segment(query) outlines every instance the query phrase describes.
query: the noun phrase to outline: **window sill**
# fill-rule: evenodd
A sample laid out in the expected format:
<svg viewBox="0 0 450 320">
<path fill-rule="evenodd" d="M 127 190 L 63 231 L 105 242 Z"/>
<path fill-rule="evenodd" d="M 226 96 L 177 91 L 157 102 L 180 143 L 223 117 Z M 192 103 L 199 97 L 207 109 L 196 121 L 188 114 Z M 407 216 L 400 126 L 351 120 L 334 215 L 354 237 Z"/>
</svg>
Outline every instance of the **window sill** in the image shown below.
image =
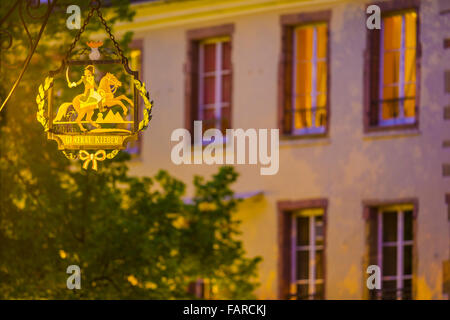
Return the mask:
<svg viewBox="0 0 450 320">
<path fill-rule="evenodd" d="M 365 134 L 362 140 L 373 140 L 386 139 L 397 138 L 412 137 L 421 135 L 421 131 L 418 128 L 416 124 L 409 124 L 411 125 L 391 126 L 381 127 L 377 127 L 366 129 Z"/>
<path fill-rule="evenodd" d="M 282 135 L 280 138 L 280 147 L 294 146 L 297 147 L 309 147 L 329 145 L 332 143 L 329 137 L 325 132 L 321 134 L 296 135 Z"/>
<path fill-rule="evenodd" d="M 410 130 L 418 130 L 418 125 L 415 121 L 411 123 L 401 123 L 390 125 L 385 125 L 369 126 L 365 126 L 365 133 L 377 132 L 386 131 L 384 132 L 393 131 L 398 131 L 405 130 L 403 131 Z"/>
<path fill-rule="evenodd" d="M 222 139 L 214 139 L 213 141 L 209 140 L 202 140 L 202 144 L 203 148 L 209 145 L 226 145 L 227 143 L 227 138 L 226 136 L 222 136 Z"/>
<path fill-rule="evenodd" d="M 197 144 L 193 141 L 192 140 L 190 144 L 191 148 L 197 147 L 201 147 L 203 151 L 207 146 L 216 147 L 217 145 L 217 147 L 221 146 L 222 147 L 226 147 L 227 143 L 227 139 L 225 137 L 221 140 L 219 141 L 213 140 L 215 141 L 210 141 L 202 140 L 201 144 Z"/>
</svg>

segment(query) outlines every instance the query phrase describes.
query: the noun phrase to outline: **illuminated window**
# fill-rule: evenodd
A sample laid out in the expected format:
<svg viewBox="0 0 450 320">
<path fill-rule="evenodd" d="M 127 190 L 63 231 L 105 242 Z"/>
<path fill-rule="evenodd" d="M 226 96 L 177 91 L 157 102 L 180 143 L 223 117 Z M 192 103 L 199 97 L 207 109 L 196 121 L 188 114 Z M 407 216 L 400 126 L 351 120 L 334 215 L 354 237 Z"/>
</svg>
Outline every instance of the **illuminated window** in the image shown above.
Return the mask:
<svg viewBox="0 0 450 320">
<path fill-rule="evenodd" d="M 203 120 L 203 129 L 216 128 L 220 130 L 224 133 L 226 129 L 230 127 L 231 91 L 231 43 L 229 37 L 218 37 L 201 41 L 199 48 L 199 70 L 198 119 Z"/>
<path fill-rule="evenodd" d="M 410 123 L 415 123 L 416 87 L 416 12 L 406 13 L 383 17 L 381 33 L 380 80 L 380 94 L 379 125 L 390 125 Z"/>
<path fill-rule="evenodd" d="M 418 97 L 418 83 L 417 79 L 420 54 L 420 44 L 418 40 L 418 22 L 416 10 L 408 10 L 386 13 L 382 20 L 381 30 L 368 30 L 368 55 L 366 55 L 366 69 L 368 77 L 366 84 L 366 93 L 369 99 L 366 107 L 365 124 L 366 129 L 372 127 L 383 127 L 387 128 L 417 125 Z"/>
<path fill-rule="evenodd" d="M 136 70 L 140 72 L 141 72 L 142 50 L 138 48 L 134 49 L 131 50 L 130 58 L 131 56 L 130 62 L 130 66 L 132 70 Z"/>
<path fill-rule="evenodd" d="M 132 71 L 139 71 L 139 78 L 143 81 L 142 66 L 142 46 L 140 45 L 131 49 L 129 62 L 129 66 Z M 128 143 L 126 151 L 134 157 L 139 156 L 141 152 L 142 136 L 143 135 L 139 135 L 138 139 L 134 141 L 131 141 Z M 129 117 L 134 116 L 130 114 Z M 131 86 L 134 86 L 133 82 Z M 142 100 L 141 102 L 140 101 L 142 107 Z M 140 114 L 139 119 L 140 121 Z M 128 119 L 131 120 L 133 119 Z"/>
<path fill-rule="evenodd" d="M 296 212 L 292 215 L 291 231 L 291 297 L 298 299 L 324 299 L 324 233 L 323 208 L 315 209 L 303 209 Z"/>
<path fill-rule="evenodd" d="M 293 55 L 292 110 L 293 115 L 292 120 L 292 134 L 311 134 L 324 133 L 327 119 L 327 23 L 296 27 L 294 30 L 293 35 Z"/>
</svg>

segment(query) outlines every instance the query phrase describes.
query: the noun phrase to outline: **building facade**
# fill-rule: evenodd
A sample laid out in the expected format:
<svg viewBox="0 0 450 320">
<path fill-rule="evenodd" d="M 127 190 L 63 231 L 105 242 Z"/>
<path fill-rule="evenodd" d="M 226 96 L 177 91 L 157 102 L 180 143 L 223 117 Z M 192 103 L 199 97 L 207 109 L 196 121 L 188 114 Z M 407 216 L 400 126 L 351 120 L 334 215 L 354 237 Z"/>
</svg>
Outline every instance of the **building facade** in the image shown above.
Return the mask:
<svg viewBox="0 0 450 320">
<path fill-rule="evenodd" d="M 256 296 L 266 299 L 358 299 L 379 298 L 402 299 L 449 299 L 450 212 L 450 70 L 450 2 L 443 0 L 391 0 L 378 2 L 361 0 L 233 0 L 144 1 L 133 4 L 137 14 L 133 22 L 119 25 L 118 31 L 132 30 L 134 34 L 133 55 L 140 58 L 139 68 L 154 101 L 153 119 L 149 128 L 132 152 L 137 155 L 131 163 L 131 173 L 139 175 L 152 175 L 161 167 L 184 181 L 192 181 L 194 174 L 208 176 L 216 172 L 219 165 L 173 164 L 171 133 L 178 128 L 192 129 L 194 120 L 203 120 L 203 128 L 280 129 L 279 170 L 275 175 L 261 175 L 259 165 L 243 164 L 234 165 L 240 176 L 234 187 L 238 195 L 244 198 L 236 217 L 242 221 L 242 236 L 248 256 L 262 256 L 259 272 L 261 285 Z M 368 265 L 380 266 L 382 290 L 367 290 Z M 368 29 L 366 8 L 375 3 L 381 10 L 381 29 Z"/>
</svg>

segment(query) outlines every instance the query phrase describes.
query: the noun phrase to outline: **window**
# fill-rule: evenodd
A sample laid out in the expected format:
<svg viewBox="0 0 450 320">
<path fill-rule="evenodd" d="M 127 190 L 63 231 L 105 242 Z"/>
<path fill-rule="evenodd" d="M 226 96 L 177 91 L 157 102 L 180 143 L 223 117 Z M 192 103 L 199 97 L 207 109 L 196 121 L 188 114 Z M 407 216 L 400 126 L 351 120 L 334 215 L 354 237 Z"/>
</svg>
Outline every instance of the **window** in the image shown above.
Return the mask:
<svg viewBox="0 0 450 320">
<path fill-rule="evenodd" d="M 371 222 L 373 231 L 372 235 L 371 248 L 372 256 L 371 263 L 380 266 L 382 279 L 381 284 L 381 290 L 371 290 L 371 299 L 412 299 L 413 248 L 414 244 L 413 235 L 413 229 L 414 209 L 413 205 L 391 205 L 374 208 L 373 214 Z"/>
<path fill-rule="evenodd" d="M 305 209 L 294 213 L 292 216 L 292 242 L 291 247 L 292 255 L 291 262 L 292 266 L 291 273 L 291 295 L 298 299 L 324 299 L 324 275 L 323 271 L 324 257 L 324 232 L 323 209 Z"/>
<path fill-rule="evenodd" d="M 134 40 L 131 45 L 130 57 L 129 62 L 129 66 L 132 71 L 137 71 L 139 74 L 139 79 L 143 80 L 142 56 L 143 48 L 142 44 L 142 40 Z M 141 154 L 142 136 L 143 135 L 139 134 L 137 140 L 130 141 L 127 146 L 126 151 L 133 157 L 137 157 Z M 138 121 L 140 121 L 141 113 L 138 116 Z M 131 80 L 131 87 L 135 86 Z M 140 101 L 140 105 L 142 106 L 144 102 Z M 129 114 L 129 118 L 133 116 L 132 114 Z M 140 96 L 138 100 L 141 100 Z"/>
<path fill-rule="evenodd" d="M 213 286 L 211 281 L 208 279 L 199 279 L 190 283 L 188 288 L 188 292 L 194 296 L 200 299 L 204 299 L 209 300 L 214 299 L 214 295 L 213 293 L 214 289 L 217 290 L 217 288 Z"/>
<path fill-rule="evenodd" d="M 414 123 L 415 119 L 416 65 L 416 12 L 407 13 L 384 17 L 382 21 L 381 40 L 380 87 L 380 98 L 379 117 L 380 125 L 390 125 L 410 123 Z"/>
<path fill-rule="evenodd" d="M 200 42 L 199 53 L 199 92 L 198 119 L 203 121 L 203 129 L 216 128 L 221 130 L 225 135 L 225 130 L 230 127 L 231 86 L 231 45 L 229 37 L 220 37 L 205 40 Z"/>
<path fill-rule="evenodd" d="M 187 32 L 187 61 L 185 65 L 186 78 L 185 85 L 185 125 L 187 129 L 191 131 L 191 136 L 193 139 L 193 126 L 195 120 L 202 120 L 202 127 L 204 131 L 210 128 L 215 128 L 220 130 L 225 134 L 227 128 L 231 128 L 232 110 L 232 63 L 231 59 L 232 45 L 232 35 L 234 31 L 234 24 L 226 24 L 211 27 L 189 30 Z"/>
<path fill-rule="evenodd" d="M 319 11 L 319 12 L 291 14 L 281 16 L 282 43 L 279 73 L 279 105 L 278 114 L 279 126 L 285 136 L 298 137 L 322 136 L 327 134 L 329 122 L 329 99 L 328 95 L 330 79 L 329 70 L 329 31 L 328 26 L 332 11 Z"/>
<path fill-rule="evenodd" d="M 292 126 L 294 134 L 325 133 L 327 90 L 327 25 L 323 23 L 311 26 L 301 26 L 296 28 L 293 34 L 294 52 L 292 98 Z"/>
<path fill-rule="evenodd" d="M 415 10 L 391 12 L 383 16 L 381 30 L 369 30 L 370 60 L 370 74 L 369 87 L 370 95 L 369 118 L 366 124 L 370 127 L 393 127 L 413 125 L 417 124 L 418 89 L 418 40 L 417 14 Z"/>
<path fill-rule="evenodd" d="M 279 299 L 324 299 L 326 295 L 325 292 L 325 269 L 326 223 L 326 209 L 328 204 L 326 199 L 308 199 L 310 200 L 290 201 L 281 201 L 277 202 L 278 212 L 278 248 L 279 252 L 278 257 L 278 292 Z"/>
</svg>

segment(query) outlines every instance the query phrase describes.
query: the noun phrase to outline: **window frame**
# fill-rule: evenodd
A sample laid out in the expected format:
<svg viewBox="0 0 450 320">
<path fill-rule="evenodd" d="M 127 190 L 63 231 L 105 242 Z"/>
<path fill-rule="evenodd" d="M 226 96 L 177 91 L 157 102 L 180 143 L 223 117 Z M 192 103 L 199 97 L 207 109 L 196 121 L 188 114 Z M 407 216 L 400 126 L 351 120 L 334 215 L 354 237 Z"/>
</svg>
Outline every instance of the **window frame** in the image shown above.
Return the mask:
<svg viewBox="0 0 450 320">
<path fill-rule="evenodd" d="M 322 216 L 322 229 L 325 225 L 324 220 L 324 212 L 323 208 L 309 208 L 307 209 L 302 209 L 294 211 L 291 215 L 291 284 L 290 293 L 298 299 L 297 285 L 308 284 L 308 300 L 309 300 L 316 295 L 316 285 L 321 284 L 325 286 L 324 278 L 320 279 L 316 278 L 317 271 L 316 256 L 316 250 L 322 250 L 323 258 L 325 254 L 325 244 L 319 245 L 316 244 L 317 239 L 315 229 L 316 216 Z M 298 233 L 297 226 L 297 219 L 300 217 L 308 217 L 309 233 L 308 245 L 297 245 L 297 237 Z M 299 251 L 304 251 L 308 252 L 308 279 L 298 279 L 297 270 L 297 255 Z M 322 240 L 324 243 L 324 235 L 322 235 Z M 319 214 L 315 213 L 319 211 L 321 212 Z"/>
<path fill-rule="evenodd" d="M 413 239 L 411 240 L 404 240 L 404 213 L 411 210 L 414 215 L 414 205 L 391 205 L 389 206 L 383 206 L 378 208 L 377 221 L 377 229 L 378 235 L 377 239 L 378 265 L 381 271 L 381 283 L 382 285 L 384 280 L 391 281 L 396 280 L 396 293 L 397 299 L 402 299 L 403 292 L 401 291 L 404 287 L 404 280 L 413 280 L 412 271 L 410 275 L 405 275 L 403 265 L 404 267 L 404 246 L 409 245 L 414 246 L 414 234 L 412 235 Z M 390 212 L 396 212 L 397 224 L 397 228 L 396 232 L 397 240 L 390 242 L 385 242 L 383 238 L 383 232 L 385 227 L 383 223 L 383 214 Z M 384 261 L 383 250 L 384 247 L 396 247 L 396 276 L 388 276 L 384 275 L 383 270 L 383 259 Z M 382 286 L 381 292 L 377 292 L 377 297 L 381 298 L 383 288 Z M 411 257 L 412 261 L 413 257 Z"/>
<path fill-rule="evenodd" d="M 416 76 L 415 109 L 415 116 L 414 121 L 405 121 L 397 123 L 387 121 L 383 124 L 380 124 L 380 119 L 381 109 L 377 104 L 376 109 L 372 106 L 375 100 L 378 104 L 381 96 L 380 93 L 382 89 L 381 63 L 382 53 L 381 48 L 382 34 L 381 30 L 374 29 L 372 30 L 367 29 L 366 34 L 366 48 L 364 54 L 364 95 L 363 93 L 364 106 L 363 127 L 366 134 L 373 132 L 382 131 L 413 129 L 417 130 L 419 128 L 420 110 L 421 66 L 422 45 L 420 39 L 421 26 L 420 11 L 420 0 L 391 0 L 374 4 L 379 6 L 381 11 L 381 18 L 398 14 L 412 11 L 416 13 Z M 374 47 L 373 43 L 378 38 L 378 49 Z M 376 77 L 376 85 L 373 84 L 374 72 L 377 72 Z M 378 56 L 375 56 L 375 51 L 379 49 Z M 378 64 L 377 68 L 372 67 L 374 64 Z M 376 87 L 376 92 L 372 89 Z"/>
<path fill-rule="evenodd" d="M 380 55 L 379 78 L 379 104 L 382 104 L 383 98 L 383 89 L 387 86 L 383 83 L 384 73 L 384 43 L 385 29 L 383 28 L 384 24 L 384 18 L 398 15 L 402 17 L 401 38 L 401 45 L 399 49 L 400 54 L 399 75 L 399 82 L 391 86 L 397 86 L 399 91 L 398 105 L 399 111 L 399 117 L 386 120 L 382 120 L 383 108 L 378 105 L 378 125 L 381 127 L 389 127 L 403 125 L 414 124 L 416 121 L 416 111 L 414 117 L 404 117 L 405 109 L 404 100 L 409 97 L 404 97 L 404 86 L 411 83 L 404 80 L 405 73 L 405 56 L 406 50 L 410 49 L 405 47 L 405 37 L 406 33 L 405 28 L 405 13 L 415 12 L 415 10 L 402 10 L 400 11 L 396 11 L 386 14 L 382 17 L 380 35 Z M 414 83 L 416 87 L 416 93 L 418 88 L 417 77 Z M 414 49 L 417 53 L 417 43 Z M 417 103 L 415 103 L 415 109 L 417 109 Z M 417 36 L 417 28 L 416 30 L 416 38 Z M 414 97 L 416 102 L 416 94 Z M 417 16 L 416 18 L 416 24 L 417 22 Z"/>
<path fill-rule="evenodd" d="M 309 209 L 319 209 L 323 210 L 323 260 L 322 264 L 323 272 L 323 296 L 326 300 L 326 285 L 327 267 L 326 263 L 327 243 L 327 214 L 328 200 L 324 198 L 314 198 L 316 199 L 298 200 L 283 200 L 277 202 L 278 220 L 278 265 L 277 269 L 278 283 L 278 299 L 290 299 L 295 298 L 296 295 L 292 295 L 291 287 L 292 273 L 292 217 L 295 211 Z"/>
<path fill-rule="evenodd" d="M 327 109 L 328 101 L 325 106 L 319 108 L 325 108 L 326 116 L 325 125 L 318 127 L 316 126 L 317 104 L 317 96 L 320 94 L 317 90 L 317 63 L 323 61 L 327 64 L 327 73 L 328 71 L 328 38 L 327 41 L 327 54 L 325 58 L 317 58 L 317 26 L 323 25 L 327 25 L 327 37 L 329 25 L 328 22 L 315 22 L 317 23 L 312 23 L 297 25 L 293 27 L 293 36 L 292 40 L 293 44 L 292 83 L 292 87 L 291 92 L 292 96 L 291 100 L 292 110 L 291 109 L 292 114 L 291 135 L 295 136 L 306 135 L 320 135 L 325 133 L 326 129 L 326 124 L 328 120 L 328 114 Z M 295 128 L 296 118 L 296 112 L 302 112 L 296 108 L 296 101 L 297 97 L 296 88 L 299 76 L 297 73 L 297 68 L 299 61 L 297 58 L 297 30 L 302 28 L 313 28 L 313 34 L 312 57 L 311 62 L 312 66 L 311 75 L 311 94 L 310 92 L 311 100 L 311 122 L 312 126 L 299 129 Z M 325 93 L 328 99 L 328 87 Z M 327 74 L 327 83 L 328 81 L 328 72 Z"/>
<path fill-rule="evenodd" d="M 129 46 L 131 51 L 136 50 L 140 50 L 140 66 L 139 70 L 132 70 L 138 72 L 138 78 L 142 81 L 144 81 L 144 40 L 140 38 L 132 40 Z M 138 133 L 137 139 L 132 142 L 135 142 L 135 146 L 136 152 L 132 152 L 128 151 L 133 149 L 127 146 L 126 151 L 130 154 L 132 159 L 140 159 L 142 155 L 143 137 L 143 133 Z M 139 112 L 135 117 L 135 121 L 139 122 L 142 116 L 140 112 L 140 105 L 142 105 L 142 99 L 140 96 L 138 99 L 138 104 L 137 109 Z M 139 96 L 135 87 L 135 95 Z"/>
<path fill-rule="evenodd" d="M 330 100 L 331 84 L 331 71 L 330 64 L 331 50 L 330 23 L 332 14 L 331 10 L 281 15 L 280 19 L 281 35 L 281 46 L 278 73 L 278 127 L 282 133 L 281 138 L 285 140 L 296 139 L 324 138 L 329 136 L 331 116 L 331 104 Z M 294 119 L 292 112 L 293 101 L 292 96 L 294 95 L 293 86 L 295 69 L 293 61 L 296 57 L 293 55 L 294 33 L 295 28 L 315 24 L 327 24 L 327 37 L 326 48 L 327 52 L 326 61 L 327 65 L 326 94 L 326 119 L 324 129 L 320 131 L 308 130 L 311 132 L 297 132 L 293 129 Z"/>
<path fill-rule="evenodd" d="M 231 99 L 229 125 L 232 129 L 233 119 L 233 101 L 234 97 L 233 92 L 233 63 L 232 61 L 234 24 L 229 24 L 219 25 L 196 29 L 186 30 L 187 52 L 186 62 L 184 66 L 185 78 L 185 128 L 191 132 L 191 143 L 194 144 L 194 121 L 198 119 L 199 111 L 199 66 L 200 62 L 199 51 L 199 44 L 206 39 L 220 37 L 229 37 L 230 41 L 231 50 L 230 73 L 231 71 L 230 90 Z"/>
<path fill-rule="evenodd" d="M 187 292 L 192 295 L 199 299 L 210 300 L 214 299 L 214 297 L 212 287 L 213 287 L 212 283 L 213 282 L 209 279 L 200 278 L 190 282 L 187 289 Z"/>
<path fill-rule="evenodd" d="M 202 120 L 204 110 L 209 108 L 214 109 L 215 117 L 215 123 L 214 128 L 221 130 L 221 131 L 228 128 L 222 128 L 222 107 L 228 107 L 231 109 L 232 102 L 222 102 L 222 75 L 230 75 L 232 78 L 231 61 L 230 62 L 230 69 L 222 70 L 223 61 L 223 57 L 222 53 L 223 43 L 229 42 L 231 47 L 231 36 L 222 36 L 220 37 L 215 37 L 203 39 L 199 43 L 199 60 L 198 65 L 199 69 L 198 88 L 198 104 L 197 109 L 198 111 L 197 118 Z M 213 107 L 203 102 L 204 92 L 204 78 L 211 73 L 214 74 L 215 80 L 214 89 L 215 87 L 215 95 Z M 212 43 L 216 44 L 215 51 L 215 70 L 210 72 L 204 72 L 204 45 Z M 231 122 L 229 118 L 229 123 Z"/>
<path fill-rule="evenodd" d="M 402 198 L 404 199 L 390 200 L 363 200 L 363 218 L 365 221 L 366 252 L 363 265 L 364 267 L 362 282 L 365 284 L 367 280 L 367 274 L 366 270 L 369 265 L 378 265 L 382 271 L 382 261 L 379 256 L 383 253 L 379 249 L 381 237 L 380 238 L 379 219 L 379 213 L 380 209 L 385 211 L 388 209 L 396 208 L 406 211 L 406 208 L 412 211 L 412 250 L 411 295 L 411 299 L 415 299 L 417 291 L 417 283 L 416 278 L 418 268 L 417 239 L 417 223 L 419 203 L 417 198 Z M 370 290 L 364 285 L 364 298 L 369 299 L 381 299 L 381 292 L 375 289 Z M 382 272 L 380 276 L 384 277 Z M 397 222 L 399 218 L 397 214 Z"/>
</svg>

